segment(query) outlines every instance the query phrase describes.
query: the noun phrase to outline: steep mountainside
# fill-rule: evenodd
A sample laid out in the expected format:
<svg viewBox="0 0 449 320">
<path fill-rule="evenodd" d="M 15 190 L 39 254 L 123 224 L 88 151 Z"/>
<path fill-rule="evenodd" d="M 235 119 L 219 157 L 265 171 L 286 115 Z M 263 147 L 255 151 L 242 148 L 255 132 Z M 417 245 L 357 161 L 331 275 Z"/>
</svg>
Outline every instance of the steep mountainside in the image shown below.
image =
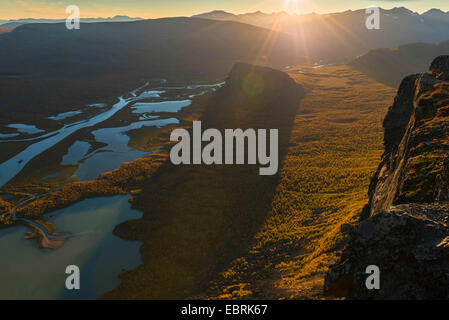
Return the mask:
<svg viewBox="0 0 449 320">
<path fill-rule="evenodd" d="M 449 54 L 449 41 L 445 41 L 437 44 L 423 43 L 416 43 L 404 45 L 393 49 L 375 49 L 349 63 L 350 66 L 370 76 L 378 81 L 393 87 L 397 88 L 403 78 L 410 74 L 416 73 L 425 72 L 430 64 L 436 56 Z"/>
<path fill-rule="evenodd" d="M 385 151 L 382 160 L 369 188 L 369 202 L 362 215 L 363 221 L 355 226 L 343 229 L 350 234 L 349 242 L 340 260 L 327 275 L 326 286 L 328 294 L 345 296 L 353 298 L 404 299 L 425 299 L 434 298 L 447 299 L 449 292 L 449 189 L 449 56 L 440 56 L 434 60 L 428 73 L 411 75 L 403 80 L 394 103 L 384 121 L 385 135 L 384 139 Z M 381 290 L 368 290 L 365 286 L 365 268 L 370 265 L 377 265 L 380 269 L 381 281 Z"/>
<path fill-rule="evenodd" d="M 67 30 L 64 24 L 26 24 L 0 36 L 0 110 L 0 118 L 2 122 L 33 120 L 79 107 L 103 97 L 112 97 L 143 84 L 147 81 L 164 78 L 174 81 L 192 81 L 196 80 L 209 81 L 225 77 L 236 61 L 259 63 L 263 65 L 280 66 L 296 62 L 296 53 L 293 42 L 287 35 L 271 32 L 265 29 L 234 22 L 220 22 L 202 19 L 184 18 L 168 18 L 132 22 L 83 24 L 80 30 Z"/>
<path fill-rule="evenodd" d="M 268 14 L 259 12 L 237 15 L 230 14 L 222 11 L 215 11 L 199 15 L 197 17 L 219 20 L 228 20 L 237 21 L 288 33 L 295 37 L 305 54 L 309 56 L 312 62 L 317 62 L 321 59 L 330 62 L 346 62 L 373 49 L 382 48 L 390 48 L 409 43 L 420 42 L 438 42 L 448 40 L 449 28 L 449 14 L 438 10 L 431 10 L 422 14 L 415 13 L 405 8 L 395 8 L 390 10 L 381 9 L 380 24 L 380 30 L 368 30 L 365 25 L 366 14 L 365 10 L 348 11 L 328 14 L 320 14 L 290 15 L 284 12 Z"/>
</svg>

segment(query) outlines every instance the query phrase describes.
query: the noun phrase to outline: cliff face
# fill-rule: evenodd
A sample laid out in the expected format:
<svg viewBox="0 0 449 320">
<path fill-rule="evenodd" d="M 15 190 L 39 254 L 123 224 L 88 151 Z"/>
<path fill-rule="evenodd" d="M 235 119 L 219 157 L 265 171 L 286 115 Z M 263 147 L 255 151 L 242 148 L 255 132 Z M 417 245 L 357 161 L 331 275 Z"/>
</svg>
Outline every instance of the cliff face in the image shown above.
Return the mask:
<svg viewBox="0 0 449 320">
<path fill-rule="evenodd" d="M 341 295 L 352 298 L 405 299 L 448 298 L 449 291 L 449 202 L 448 182 L 449 177 L 449 56 L 442 56 L 435 59 L 428 73 L 412 75 L 404 79 L 393 104 L 390 108 L 383 124 L 385 131 L 384 143 L 385 153 L 369 188 L 369 202 L 362 214 L 362 221 L 356 225 L 344 229 L 349 234 L 349 239 L 340 261 L 331 268 L 326 278 L 325 288 L 328 294 Z M 368 290 L 365 285 L 365 281 L 368 276 L 365 271 L 370 264 L 380 267 L 381 281 L 380 290 Z"/>
<path fill-rule="evenodd" d="M 429 73 L 413 75 L 404 79 L 393 104 L 388 111 L 383 124 L 385 132 L 384 140 L 385 150 L 381 163 L 372 181 L 369 192 L 369 203 L 365 211 L 365 216 L 371 216 L 388 209 L 391 205 L 401 203 L 426 203 L 449 200 L 447 189 L 449 162 L 448 154 L 449 146 L 449 81 L 449 56 L 440 56 L 433 62 Z"/>
</svg>

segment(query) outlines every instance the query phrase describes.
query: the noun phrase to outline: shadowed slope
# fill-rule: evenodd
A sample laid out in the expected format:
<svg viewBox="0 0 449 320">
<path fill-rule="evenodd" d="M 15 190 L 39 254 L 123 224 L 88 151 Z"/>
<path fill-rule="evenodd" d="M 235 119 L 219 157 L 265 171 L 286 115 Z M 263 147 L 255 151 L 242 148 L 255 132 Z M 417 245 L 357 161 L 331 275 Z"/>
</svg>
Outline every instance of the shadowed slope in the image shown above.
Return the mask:
<svg viewBox="0 0 449 320">
<path fill-rule="evenodd" d="M 115 233 L 126 239 L 144 241 L 141 250 L 143 264 L 134 270 L 124 272 L 120 275 L 121 283 L 118 288 L 104 296 L 104 298 L 131 298 L 160 299 L 183 298 L 203 292 L 208 281 L 227 266 L 231 260 L 245 253 L 253 236 L 258 230 L 269 212 L 271 200 L 278 182 L 278 176 L 259 176 L 259 165 L 229 165 L 225 166 L 187 165 L 176 167 L 167 162 L 158 176 L 150 180 L 133 202 L 134 207 L 144 210 L 142 219 L 127 222 L 117 227 Z M 226 84 L 210 102 L 203 117 L 203 131 L 206 127 L 227 128 L 279 128 L 279 157 L 281 162 L 287 149 L 294 117 L 303 94 L 301 87 L 285 74 L 271 69 L 241 64 L 237 64 L 231 72 Z"/>
<path fill-rule="evenodd" d="M 439 55 L 449 54 L 449 41 L 445 41 L 437 44 L 425 43 L 414 43 L 402 46 L 392 49 L 379 49 L 373 50 L 349 63 L 349 65 L 373 78 L 378 81 L 387 85 L 397 88 L 401 82 L 403 78 L 411 74 L 425 72 L 433 59 Z"/>
</svg>

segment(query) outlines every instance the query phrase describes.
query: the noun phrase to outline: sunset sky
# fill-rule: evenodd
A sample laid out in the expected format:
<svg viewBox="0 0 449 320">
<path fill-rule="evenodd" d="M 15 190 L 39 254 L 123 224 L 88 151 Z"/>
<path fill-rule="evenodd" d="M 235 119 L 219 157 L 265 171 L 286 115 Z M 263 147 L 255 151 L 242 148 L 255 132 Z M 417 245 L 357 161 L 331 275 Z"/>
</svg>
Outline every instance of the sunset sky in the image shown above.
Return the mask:
<svg viewBox="0 0 449 320">
<path fill-rule="evenodd" d="M 449 11 L 449 0 L 414 0 L 410 1 L 402 0 L 398 1 L 380 0 L 376 1 L 372 0 L 0 0 L 0 19 L 35 18 L 66 18 L 65 8 L 69 5 L 76 5 L 80 7 L 81 17 L 105 17 L 117 15 L 126 15 L 135 17 L 150 18 L 173 16 L 187 16 L 213 10 L 224 10 L 234 13 L 241 13 L 258 11 L 269 12 L 286 11 L 290 13 L 306 13 L 315 12 L 320 13 L 344 11 L 344 10 L 365 8 L 372 5 L 388 8 L 403 6 L 415 11 L 422 12 L 432 8 L 439 8 L 445 11 Z"/>
</svg>

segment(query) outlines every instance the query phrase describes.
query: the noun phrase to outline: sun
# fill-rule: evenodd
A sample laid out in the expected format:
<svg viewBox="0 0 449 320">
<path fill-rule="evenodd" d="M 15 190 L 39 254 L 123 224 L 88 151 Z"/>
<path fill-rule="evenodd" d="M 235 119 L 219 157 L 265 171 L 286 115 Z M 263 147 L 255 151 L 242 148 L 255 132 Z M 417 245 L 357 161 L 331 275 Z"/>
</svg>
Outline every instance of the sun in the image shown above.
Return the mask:
<svg viewBox="0 0 449 320">
<path fill-rule="evenodd" d="M 296 13 L 298 10 L 300 0 L 284 0 L 284 10 L 290 13 Z"/>
</svg>

